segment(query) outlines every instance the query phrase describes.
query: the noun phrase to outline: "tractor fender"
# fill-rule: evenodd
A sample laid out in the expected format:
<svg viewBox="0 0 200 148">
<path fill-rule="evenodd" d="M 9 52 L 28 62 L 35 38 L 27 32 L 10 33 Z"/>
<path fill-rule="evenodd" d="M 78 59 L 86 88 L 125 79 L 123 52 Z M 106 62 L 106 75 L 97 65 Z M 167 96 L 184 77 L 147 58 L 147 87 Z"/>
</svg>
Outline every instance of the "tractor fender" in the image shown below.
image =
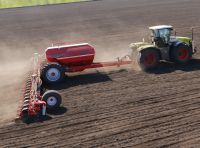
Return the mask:
<svg viewBox="0 0 200 148">
<path fill-rule="evenodd" d="M 152 47 L 156 47 L 152 44 L 150 44 L 146 42 L 139 42 L 135 43 L 131 43 L 129 47 L 133 50 L 135 50 L 139 52 L 145 48 Z"/>
<path fill-rule="evenodd" d="M 186 44 L 182 42 L 176 42 L 172 44 L 172 47 L 177 47 L 181 44 Z"/>
<path fill-rule="evenodd" d="M 192 41 L 192 39 L 188 37 L 182 37 L 179 36 L 175 38 L 180 42 L 182 42 L 189 45 Z"/>
<path fill-rule="evenodd" d="M 138 49 L 137 47 L 137 51 L 140 52 L 147 49 L 148 48 L 157 48 L 153 45 L 146 45 L 142 46 L 141 45 Z"/>
</svg>

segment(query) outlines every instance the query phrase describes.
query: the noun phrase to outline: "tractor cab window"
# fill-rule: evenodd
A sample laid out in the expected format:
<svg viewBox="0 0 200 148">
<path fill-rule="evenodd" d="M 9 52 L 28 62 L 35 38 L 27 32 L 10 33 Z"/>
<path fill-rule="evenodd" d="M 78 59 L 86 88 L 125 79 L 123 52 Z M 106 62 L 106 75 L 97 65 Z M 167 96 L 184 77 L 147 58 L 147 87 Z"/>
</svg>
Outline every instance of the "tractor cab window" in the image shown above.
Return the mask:
<svg viewBox="0 0 200 148">
<path fill-rule="evenodd" d="M 167 44 L 168 44 L 170 40 L 171 30 L 172 29 L 165 28 L 167 29 L 162 29 L 158 30 L 159 37 L 162 39 L 163 39 L 163 41 Z"/>
<path fill-rule="evenodd" d="M 153 39 L 153 43 L 154 41 L 155 43 L 158 47 L 167 47 L 170 40 L 171 30 L 172 32 L 172 30 L 168 28 L 163 28 L 165 29 L 160 29 L 152 30 Z"/>
</svg>

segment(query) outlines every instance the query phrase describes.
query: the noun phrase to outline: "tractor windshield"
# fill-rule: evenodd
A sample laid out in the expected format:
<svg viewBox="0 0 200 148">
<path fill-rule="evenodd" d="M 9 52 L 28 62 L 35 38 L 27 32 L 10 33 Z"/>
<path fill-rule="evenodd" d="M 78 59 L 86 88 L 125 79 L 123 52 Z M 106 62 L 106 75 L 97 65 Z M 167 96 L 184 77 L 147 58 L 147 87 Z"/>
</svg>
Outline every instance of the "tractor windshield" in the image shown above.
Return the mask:
<svg viewBox="0 0 200 148">
<path fill-rule="evenodd" d="M 167 45 L 169 43 L 170 39 L 171 32 L 172 30 L 168 28 L 164 28 L 166 29 L 162 29 L 158 30 L 158 34 L 160 38 L 161 37 L 165 42 Z"/>
<path fill-rule="evenodd" d="M 170 28 L 162 28 L 164 29 L 152 30 L 153 35 L 152 33 L 153 36 L 151 37 L 155 38 L 159 38 L 166 44 L 168 44 L 170 40 L 171 32 L 172 34 L 172 29 Z"/>
</svg>

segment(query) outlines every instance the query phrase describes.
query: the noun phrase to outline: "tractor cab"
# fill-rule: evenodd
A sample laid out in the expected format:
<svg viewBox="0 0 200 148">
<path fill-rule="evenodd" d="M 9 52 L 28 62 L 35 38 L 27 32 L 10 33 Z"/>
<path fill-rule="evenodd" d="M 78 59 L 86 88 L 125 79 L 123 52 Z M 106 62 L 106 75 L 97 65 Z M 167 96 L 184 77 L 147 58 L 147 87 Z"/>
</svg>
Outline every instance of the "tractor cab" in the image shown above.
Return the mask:
<svg viewBox="0 0 200 148">
<path fill-rule="evenodd" d="M 152 31 L 152 43 L 153 43 L 158 47 L 168 47 L 170 42 L 170 37 L 172 33 L 173 27 L 168 25 L 161 25 L 157 26 L 153 26 L 148 28 Z"/>
</svg>

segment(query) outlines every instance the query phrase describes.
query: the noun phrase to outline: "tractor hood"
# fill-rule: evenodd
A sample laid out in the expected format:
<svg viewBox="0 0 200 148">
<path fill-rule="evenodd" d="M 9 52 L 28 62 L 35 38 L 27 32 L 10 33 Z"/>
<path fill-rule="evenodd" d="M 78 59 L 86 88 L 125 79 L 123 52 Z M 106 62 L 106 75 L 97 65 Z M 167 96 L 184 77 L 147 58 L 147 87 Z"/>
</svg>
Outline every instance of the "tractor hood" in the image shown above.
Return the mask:
<svg viewBox="0 0 200 148">
<path fill-rule="evenodd" d="M 136 43 L 131 43 L 129 47 L 134 50 L 136 50 L 140 51 L 145 48 L 154 47 L 156 47 L 154 45 L 146 42 L 138 42 Z"/>
<path fill-rule="evenodd" d="M 170 42 L 178 42 L 176 41 L 187 43 L 185 44 L 190 44 L 192 41 L 192 39 L 188 37 L 172 36 L 170 38 Z"/>
</svg>

